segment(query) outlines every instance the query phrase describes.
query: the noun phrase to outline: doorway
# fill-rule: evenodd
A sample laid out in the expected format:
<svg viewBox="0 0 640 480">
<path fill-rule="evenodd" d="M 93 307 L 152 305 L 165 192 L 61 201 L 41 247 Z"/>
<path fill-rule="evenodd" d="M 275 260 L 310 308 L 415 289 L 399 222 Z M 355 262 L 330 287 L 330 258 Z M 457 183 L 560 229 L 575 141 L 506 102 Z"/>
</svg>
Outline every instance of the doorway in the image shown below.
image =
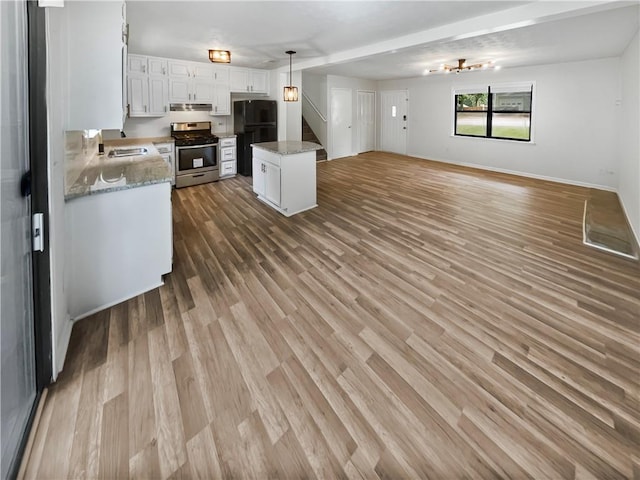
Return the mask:
<svg viewBox="0 0 640 480">
<path fill-rule="evenodd" d="M 27 4 L 23 2 L 0 2 L 1 61 L 0 102 L 2 106 L 0 116 L 0 175 L 1 179 L 0 196 L 0 210 L 2 245 L 0 309 L 1 308 L 1 437 L 0 442 L 2 446 L 1 477 L 8 478 L 12 475 L 18 460 L 20 446 L 28 428 L 30 415 L 37 396 L 35 361 L 35 347 L 31 235 L 31 200 L 20 187 L 23 175 L 30 170 L 29 143 L 29 119 L 27 58 Z"/>
<path fill-rule="evenodd" d="M 380 150 L 399 154 L 406 155 L 407 129 L 408 94 L 406 90 L 400 90 L 396 91 L 386 91 L 380 92 L 380 96 L 381 100 L 380 105 L 381 128 L 380 137 Z"/>
<path fill-rule="evenodd" d="M 18 1 L 0 3 L 0 56 L 0 167 L 0 212 L 2 251 L 0 278 L 0 321 L 1 325 L 0 358 L 0 441 L 1 449 L 0 474 L 2 478 L 15 478 L 41 392 L 51 380 L 51 333 L 48 239 L 46 232 L 48 197 L 46 110 L 46 60 L 45 13 L 36 2 Z M 44 252 L 34 252 L 32 244 L 32 212 L 45 212 L 38 237 L 42 242 Z"/>
<path fill-rule="evenodd" d="M 371 91 L 357 91 L 357 98 L 358 135 L 358 153 L 361 153 L 375 150 L 375 92 Z"/>
<path fill-rule="evenodd" d="M 353 152 L 352 147 L 352 89 L 332 88 L 331 93 L 330 107 L 331 115 L 330 119 L 331 125 L 331 148 L 330 157 L 333 159 L 351 156 Z"/>
</svg>

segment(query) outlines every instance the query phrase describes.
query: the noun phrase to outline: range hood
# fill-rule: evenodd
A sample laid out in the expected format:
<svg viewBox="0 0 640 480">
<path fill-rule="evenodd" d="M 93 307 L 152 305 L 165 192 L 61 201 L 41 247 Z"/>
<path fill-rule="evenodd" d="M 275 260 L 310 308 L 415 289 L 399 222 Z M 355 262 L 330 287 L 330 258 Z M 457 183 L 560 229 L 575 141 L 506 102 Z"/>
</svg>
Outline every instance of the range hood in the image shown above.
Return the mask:
<svg viewBox="0 0 640 480">
<path fill-rule="evenodd" d="M 170 106 L 170 111 L 206 111 L 208 112 L 213 110 L 211 104 L 196 104 L 192 103 L 186 104 L 171 103 Z"/>
</svg>

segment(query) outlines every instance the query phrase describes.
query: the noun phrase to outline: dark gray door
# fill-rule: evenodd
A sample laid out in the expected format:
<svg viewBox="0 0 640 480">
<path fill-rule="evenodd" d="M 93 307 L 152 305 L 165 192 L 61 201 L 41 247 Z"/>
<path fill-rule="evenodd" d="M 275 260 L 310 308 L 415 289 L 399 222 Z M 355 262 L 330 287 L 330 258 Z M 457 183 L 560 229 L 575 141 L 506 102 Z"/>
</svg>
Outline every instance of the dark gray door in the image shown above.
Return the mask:
<svg viewBox="0 0 640 480">
<path fill-rule="evenodd" d="M 19 447 L 25 435 L 36 394 L 32 272 L 31 217 L 30 199 L 21 194 L 21 177 L 29 168 L 28 127 L 29 111 L 28 107 L 27 46 L 27 6 L 25 1 L 0 1 L 0 108 L 0 209 L 1 231 L 0 307 L 1 337 L 0 343 L 1 419 L 0 437 L 1 453 L 1 478 L 6 478 L 14 468 Z"/>
</svg>

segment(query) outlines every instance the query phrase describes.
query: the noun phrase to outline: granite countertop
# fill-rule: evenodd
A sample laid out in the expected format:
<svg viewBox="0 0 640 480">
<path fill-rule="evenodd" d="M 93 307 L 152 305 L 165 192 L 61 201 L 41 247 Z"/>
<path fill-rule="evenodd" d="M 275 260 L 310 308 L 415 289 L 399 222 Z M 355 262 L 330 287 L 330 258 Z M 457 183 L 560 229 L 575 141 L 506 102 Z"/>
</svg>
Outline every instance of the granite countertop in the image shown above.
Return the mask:
<svg viewBox="0 0 640 480">
<path fill-rule="evenodd" d="M 65 201 L 89 195 L 99 194 L 171 181 L 173 174 L 169 165 L 158 152 L 153 143 L 163 143 L 164 139 L 159 141 L 154 139 L 121 139 L 105 142 L 105 154 L 98 156 L 97 151 L 90 148 L 87 152 L 77 148 L 76 142 L 72 141 L 68 137 L 65 165 L 66 174 L 65 191 Z M 115 147 L 144 147 L 148 149 L 148 153 L 144 155 L 121 157 L 109 157 L 108 153 Z M 128 142 L 121 143 L 124 140 Z"/>
<path fill-rule="evenodd" d="M 323 147 L 317 143 L 305 141 L 277 141 L 275 142 L 267 142 L 251 144 L 251 146 L 265 150 L 274 153 L 282 155 L 288 155 L 309 152 L 322 149 Z"/>
</svg>

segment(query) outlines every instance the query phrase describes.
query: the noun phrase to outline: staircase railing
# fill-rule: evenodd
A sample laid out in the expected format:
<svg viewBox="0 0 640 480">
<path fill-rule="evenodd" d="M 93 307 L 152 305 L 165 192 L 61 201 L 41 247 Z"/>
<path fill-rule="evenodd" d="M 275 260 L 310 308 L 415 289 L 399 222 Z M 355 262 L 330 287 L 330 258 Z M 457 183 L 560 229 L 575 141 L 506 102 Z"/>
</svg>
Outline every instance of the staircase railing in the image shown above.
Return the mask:
<svg viewBox="0 0 640 480">
<path fill-rule="evenodd" d="M 304 91 L 302 91 L 302 95 L 304 98 L 313 109 L 320 119 L 325 123 L 327 122 L 327 118 L 323 115 L 315 104 Z"/>
<path fill-rule="evenodd" d="M 314 103 L 310 99 L 308 95 L 302 92 L 302 115 L 305 119 L 318 140 L 318 142 L 326 148 L 327 144 L 327 131 L 328 123 L 326 117 L 322 114 Z"/>
</svg>

